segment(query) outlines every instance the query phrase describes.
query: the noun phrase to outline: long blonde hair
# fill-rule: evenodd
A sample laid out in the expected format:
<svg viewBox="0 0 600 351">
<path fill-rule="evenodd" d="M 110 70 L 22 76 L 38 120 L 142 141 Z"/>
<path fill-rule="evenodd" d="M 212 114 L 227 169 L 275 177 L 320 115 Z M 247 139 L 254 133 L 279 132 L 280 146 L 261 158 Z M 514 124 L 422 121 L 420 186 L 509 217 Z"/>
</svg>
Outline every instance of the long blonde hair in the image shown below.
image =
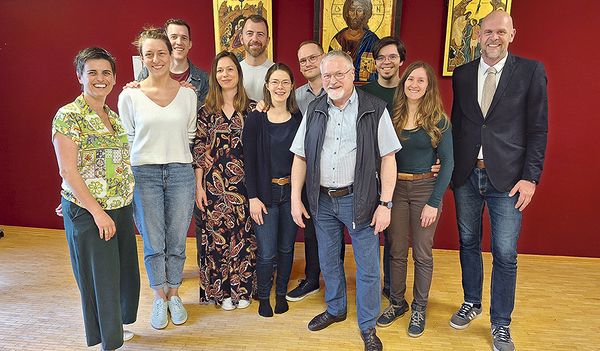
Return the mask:
<svg viewBox="0 0 600 351">
<path fill-rule="evenodd" d="M 397 134 L 400 140 L 406 140 L 401 134 L 408 121 L 408 100 L 404 90 L 405 83 L 411 73 L 418 68 L 423 68 L 426 72 L 428 80 L 428 85 L 424 95 L 419 102 L 415 116 L 415 125 L 419 128 L 423 128 L 428 135 L 430 135 L 432 147 L 436 148 L 442 138 L 442 133 L 450 127 L 450 121 L 443 109 L 443 104 L 434 70 L 429 64 L 421 61 L 417 61 L 410 64 L 403 73 L 396 91 L 394 99 L 394 105 L 392 113 L 392 121 Z M 443 120 L 441 128 L 437 125 Z"/>
<path fill-rule="evenodd" d="M 227 57 L 231 59 L 236 67 L 238 76 L 237 92 L 235 96 L 233 105 L 236 111 L 241 112 L 245 110 L 249 107 L 250 101 L 245 91 L 243 84 L 243 72 L 235 54 L 234 54 L 225 50 L 216 55 L 213 61 L 209 81 L 209 90 L 205 102 L 205 108 L 209 114 L 213 114 L 218 113 L 224 104 L 224 101 L 222 93 L 222 89 L 218 82 L 216 77 L 218 61 L 222 58 Z"/>
</svg>

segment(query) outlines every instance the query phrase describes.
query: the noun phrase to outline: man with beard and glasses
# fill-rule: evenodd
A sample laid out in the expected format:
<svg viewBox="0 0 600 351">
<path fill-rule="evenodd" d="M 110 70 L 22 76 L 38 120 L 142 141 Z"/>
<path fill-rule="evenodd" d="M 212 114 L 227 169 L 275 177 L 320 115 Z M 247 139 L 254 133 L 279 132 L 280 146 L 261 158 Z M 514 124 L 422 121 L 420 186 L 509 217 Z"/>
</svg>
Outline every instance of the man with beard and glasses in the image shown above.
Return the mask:
<svg viewBox="0 0 600 351">
<path fill-rule="evenodd" d="M 396 173 L 395 153 L 401 148 L 384 101 L 353 87 L 352 58 L 343 51 L 333 50 L 323 56 L 320 67 L 323 86 L 327 95 L 319 97 L 310 103 L 290 149 L 295 155 L 291 174 L 292 192 L 291 197 L 292 215 L 296 224 L 304 228 L 303 218 L 313 218 L 317 236 L 320 266 L 325 283 L 325 296 L 327 310 L 313 318 L 308 325 L 310 331 L 322 330 L 332 324 L 346 319 L 347 313 L 346 277 L 340 253 L 345 226 L 350 234 L 356 266 L 356 303 L 358 324 L 366 351 L 380 351 L 383 347 L 375 329 L 377 317 L 381 309 L 380 251 L 378 234 L 389 226 Z M 305 180 L 311 216 L 301 202 L 301 193 Z"/>
<path fill-rule="evenodd" d="M 483 19 L 477 39 L 483 53 L 480 58 L 456 68 L 453 73 L 453 100 L 451 118 L 453 132 L 455 165 L 452 178 L 460 245 L 460 257 L 464 302 L 458 311 L 451 317 L 450 325 L 457 329 L 466 329 L 474 319 L 482 316 L 483 264 L 482 256 L 483 214 L 487 205 L 490 220 L 492 264 L 490 299 L 490 318 L 494 351 L 514 351 L 515 347 L 510 334 L 511 315 L 514 309 L 517 273 L 517 244 L 521 229 L 522 212 L 531 201 L 542 173 L 547 141 L 548 119 L 547 79 L 543 63 L 517 56 L 508 51 L 508 46 L 514 39 L 516 33 L 511 16 L 505 12 L 496 10 Z"/>
<path fill-rule="evenodd" d="M 368 22 L 372 15 L 372 5 L 371 0 L 345 0 L 343 8 L 343 17 L 348 27 L 343 29 L 334 36 L 329 45 L 329 51 L 334 50 L 341 50 L 349 54 L 352 58 L 355 68 L 354 77 L 354 81 L 373 81 L 377 79 L 377 74 L 373 66 L 373 57 L 372 50 L 375 42 L 379 39 L 376 34 L 369 30 Z"/>
<path fill-rule="evenodd" d="M 209 74 L 205 71 L 194 66 L 188 56 L 189 51 L 192 47 L 191 34 L 190 26 L 184 21 L 180 19 L 175 19 L 171 18 L 164 24 L 164 29 L 171 43 L 173 50 L 173 60 L 170 67 L 170 74 L 172 78 L 180 82 L 187 82 L 194 86 L 197 97 L 197 105 L 198 109 L 203 104 L 209 89 Z M 137 80 L 138 82 L 148 77 L 148 70 L 144 67 Z"/>
<path fill-rule="evenodd" d="M 244 24 L 242 31 L 242 41 L 245 48 L 246 55 L 244 60 L 240 62 L 243 74 L 243 82 L 246 92 L 250 99 L 258 102 L 264 99 L 263 93 L 263 89 L 266 72 L 274 63 L 268 59 L 267 50 L 266 50 L 270 40 L 268 33 L 268 25 L 266 19 L 259 15 L 252 15 L 247 18 Z"/>
</svg>

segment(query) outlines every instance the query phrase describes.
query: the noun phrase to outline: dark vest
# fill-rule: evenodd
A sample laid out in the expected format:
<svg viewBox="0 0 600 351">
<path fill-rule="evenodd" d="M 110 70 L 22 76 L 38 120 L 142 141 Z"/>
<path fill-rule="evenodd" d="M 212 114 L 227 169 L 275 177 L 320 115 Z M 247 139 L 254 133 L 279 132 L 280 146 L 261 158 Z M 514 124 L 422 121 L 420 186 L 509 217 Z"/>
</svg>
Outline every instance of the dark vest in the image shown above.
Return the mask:
<svg viewBox="0 0 600 351">
<path fill-rule="evenodd" d="M 380 186 L 379 175 L 381 163 L 381 158 L 378 143 L 378 128 L 380 119 L 386 108 L 386 103 L 382 100 L 364 92 L 359 89 L 355 89 L 358 95 L 357 142 L 356 162 L 354 180 L 354 224 L 361 224 L 371 220 L 375 210 L 379 203 L 379 197 Z M 324 139 L 326 132 L 328 107 L 326 94 L 310 103 L 306 115 L 306 133 L 304 145 L 307 165 L 306 176 L 306 186 L 311 212 L 315 217 L 318 212 L 318 199 L 320 191 L 320 160 Z"/>
</svg>

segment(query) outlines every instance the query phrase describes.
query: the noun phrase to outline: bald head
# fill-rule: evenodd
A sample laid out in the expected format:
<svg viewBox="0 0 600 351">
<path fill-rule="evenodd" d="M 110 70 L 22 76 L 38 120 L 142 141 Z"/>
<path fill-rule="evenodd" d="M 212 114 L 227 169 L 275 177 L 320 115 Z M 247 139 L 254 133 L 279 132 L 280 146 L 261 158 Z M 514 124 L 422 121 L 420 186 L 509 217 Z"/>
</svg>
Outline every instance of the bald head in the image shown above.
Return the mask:
<svg viewBox="0 0 600 351">
<path fill-rule="evenodd" d="M 487 15 L 482 21 L 480 31 L 478 37 L 478 42 L 480 43 L 482 52 L 482 58 L 486 64 L 493 66 L 501 60 L 507 55 L 509 43 L 513 42 L 516 31 L 513 26 L 513 22 L 511 16 L 504 11 L 496 10 Z"/>
</svg>

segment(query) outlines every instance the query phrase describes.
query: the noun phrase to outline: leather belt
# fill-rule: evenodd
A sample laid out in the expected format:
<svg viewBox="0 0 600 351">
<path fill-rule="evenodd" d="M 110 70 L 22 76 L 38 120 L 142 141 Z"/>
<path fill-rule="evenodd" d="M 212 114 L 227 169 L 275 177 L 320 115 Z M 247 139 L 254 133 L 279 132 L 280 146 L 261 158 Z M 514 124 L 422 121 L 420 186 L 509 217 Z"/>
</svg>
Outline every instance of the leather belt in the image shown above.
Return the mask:
<svg viewBox="0 0 600 351">
<path fill-rule="evenodd" d="M 485 165 L 483 160 L 478 159 L 476 165 L 477 168 L 480 168 L 485 169 Z"/>
<path fill-rule="evenodd" d="M 410 181 L 417 180 L 426 179 L 434 177 L 434 173 L 433 172 L 429 172 L 427 173 L 419 174 L 399 173 L 397 175 L 399 180 L 403 180 Z"/>
<path fill-rule="evenodd" d="M 289 184 L 290 182 L 290 176 L 286 176 L 288 177 L 277 178 L 273 178 L 272 180 L 272 183 L 276 184 L 281 185 Z"/>
<path fill-rule="evenodd" d="M 352 193 L 353 191 L 353 185 L 343 188 L 335 189 L 337 188 L 329 188 L 321 186 L 320 187 L 320 191 L 330 196 L 331 197 L 341 197 Z"/>
</svg>

